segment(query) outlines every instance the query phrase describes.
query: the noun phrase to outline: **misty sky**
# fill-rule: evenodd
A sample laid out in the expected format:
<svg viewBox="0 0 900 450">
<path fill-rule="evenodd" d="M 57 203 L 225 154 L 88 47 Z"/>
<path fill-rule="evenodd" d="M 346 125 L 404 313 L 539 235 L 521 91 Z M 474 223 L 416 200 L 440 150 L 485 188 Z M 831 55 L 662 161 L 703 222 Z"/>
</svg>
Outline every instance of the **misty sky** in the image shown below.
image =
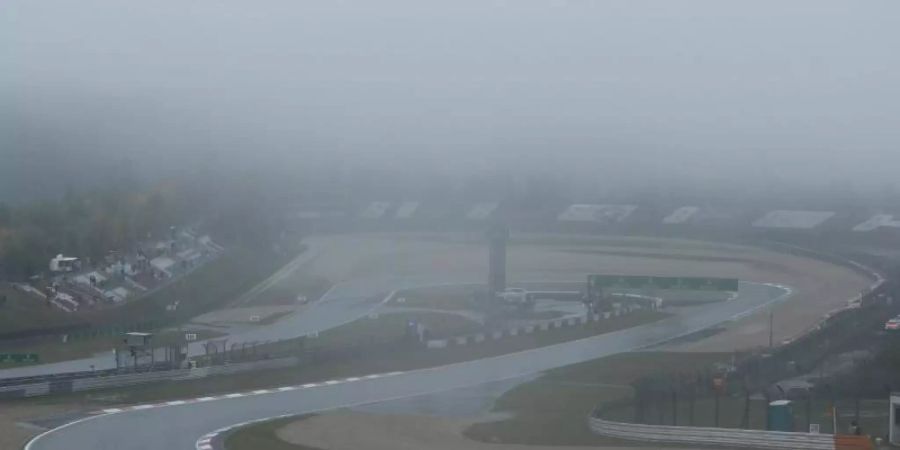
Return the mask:
<svg viewBox="0 0 900 450">
<path fill-rule="evenodd" d="M 56 180 L 87 172 L 125 155 L 148 173 L 179 173 L 247 165 L 304 171 L 339 163 L 397 171 L 407 167 L 455 174 L 513 167 L 527 172 L 556 171 L 585 183 L 735 183 L 752 186 L 851 182 L 876 187 L 893 181 L 900 165 L 900 1 L 879 1 L 449 1 L 159 0 L 142 2 L 115 0 L 3 0 L 0 8 L 0 180 L 6 197 L 33 172 Z"/>
</svg>

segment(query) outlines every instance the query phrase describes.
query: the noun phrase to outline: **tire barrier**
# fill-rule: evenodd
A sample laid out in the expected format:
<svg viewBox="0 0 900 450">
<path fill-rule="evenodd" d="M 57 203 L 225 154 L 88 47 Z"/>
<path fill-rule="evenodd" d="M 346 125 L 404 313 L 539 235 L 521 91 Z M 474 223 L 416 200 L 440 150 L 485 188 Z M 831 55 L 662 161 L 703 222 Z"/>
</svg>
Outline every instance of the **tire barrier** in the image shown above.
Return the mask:
<svg viewBox="0 0 900 450">
<path fill-rule="evenodd" d="M 625 315 L 637 310 L 644 309 L 642 305 L 635 303 L 621 305 L 611 311 L 588 314 L 582 316 L 538 321 L 525 325 L 490 332 L 459 336 L 442 339 L 431 339 L 425 342 L 425 347 L 429 349 L 441 349 L 456 346 L 464 346 L 502 339 L 508 337 L 513 337 L 523 334 L 530 334 L 568 327 L 584 326 L 592 322 L 607 320 Z M 650 305 L 651 309 L 655 309 L 661 305 L 662 300 L 656 297 L 652 297 L 635 294 L 614 294 L 614 296 L 625 298 L 629 300 L 641 300 L 645 305 Z"/>
</svg>

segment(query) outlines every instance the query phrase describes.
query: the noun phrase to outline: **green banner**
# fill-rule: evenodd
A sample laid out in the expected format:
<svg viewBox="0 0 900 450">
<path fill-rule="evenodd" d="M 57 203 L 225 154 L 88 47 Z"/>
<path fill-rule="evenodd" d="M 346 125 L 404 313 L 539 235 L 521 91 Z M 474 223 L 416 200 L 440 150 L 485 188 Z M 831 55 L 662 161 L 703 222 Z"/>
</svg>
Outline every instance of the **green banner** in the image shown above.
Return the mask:
<svg viewBox="0 0 900 450">
<path fill-rule="evenodd" d="M 35 363 L 39 362 L 38 354 L 30 353 L 18 353 L 20 354 L 12 353 L 0 353 L 0 364 L 7 363 Z"/>
<path fill-rule="evenodd" d="M 620 275 L 588 275 L 588 282 L 591 288 L 602 289 L 646 289 L 712 291 L 738 291 L 738 279 L 732 278 L 690 277 L 667 277 Z"/>
</svg>

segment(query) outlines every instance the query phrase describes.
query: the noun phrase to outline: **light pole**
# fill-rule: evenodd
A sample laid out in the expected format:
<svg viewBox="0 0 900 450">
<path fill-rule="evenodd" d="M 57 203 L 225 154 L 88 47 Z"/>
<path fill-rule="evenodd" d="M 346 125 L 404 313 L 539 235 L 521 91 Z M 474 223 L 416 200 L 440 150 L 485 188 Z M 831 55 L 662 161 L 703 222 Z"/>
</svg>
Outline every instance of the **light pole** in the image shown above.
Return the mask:
<svg viewBox="0 0 900 450">
<path fill-rule="evenodd" d="M 769 329 L 768 344 L 769 348 L 773 348 L 773 341 L 774 319 L 774 308 L 769 309 Z"/>
</svg>

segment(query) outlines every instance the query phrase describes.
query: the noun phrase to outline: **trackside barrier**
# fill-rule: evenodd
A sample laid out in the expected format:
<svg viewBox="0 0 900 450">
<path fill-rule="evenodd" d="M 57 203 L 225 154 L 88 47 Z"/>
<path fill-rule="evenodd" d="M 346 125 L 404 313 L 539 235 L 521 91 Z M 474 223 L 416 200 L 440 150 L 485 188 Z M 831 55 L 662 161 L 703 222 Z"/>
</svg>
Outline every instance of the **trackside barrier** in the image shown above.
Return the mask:
<svg viewBox="0 0 900 450">
<path fill-rule="evenodd" d="M 787 432 L 700 427 L 652 425 L 624 423 L 609 421 L 594 417 L 589 417 L 589 426 L 594 433 L 604 436 L 636 441 L 690 445 L 724 446 L 729 447 L 783 450 L 866 450 L 874 448 L 867 436 L 852 436 Z"/>
<path fill-rule="evenodd" d="M 189 369 L 183 369 L 94 377 L 61 382 L 44 382 L 32 384 L 0 387 L 0 398 L 15 398 L 41 396 L 53 393 L 76 392 L 129 386 L 164 381 L 180 381 L 205 378 L 210 376 L 227 375 L 250 371 L 283 368 L 298 365 L 298 357 L 288 357 L 277 359 Z"/>
<path fill-rule="evenodd" d="M 620 304 L 611 312 L 588 314 L 583 316 L 537 321 L 529 324 L 503 330 L 496 330 L 489 333 L 481 333 L 473 335 L 467 335 L 452 337 L 444 339 L 431 339 L 425 342 L 427 349 L 443 349 L 452 345 L 463 346 L 481 343 L 487 340 L 497 340 L 522 334 L 528 334 L 562 328 L 586 325 L 592 321 L 599 321 L 621 316 L 644 308 L 639 304 Z M 632 294 L 613 294 L 613 296 L 636 300 L 642 300 L 653 309 L 660 307 L 662 303 L 661 298 Z"/>
</svg>

